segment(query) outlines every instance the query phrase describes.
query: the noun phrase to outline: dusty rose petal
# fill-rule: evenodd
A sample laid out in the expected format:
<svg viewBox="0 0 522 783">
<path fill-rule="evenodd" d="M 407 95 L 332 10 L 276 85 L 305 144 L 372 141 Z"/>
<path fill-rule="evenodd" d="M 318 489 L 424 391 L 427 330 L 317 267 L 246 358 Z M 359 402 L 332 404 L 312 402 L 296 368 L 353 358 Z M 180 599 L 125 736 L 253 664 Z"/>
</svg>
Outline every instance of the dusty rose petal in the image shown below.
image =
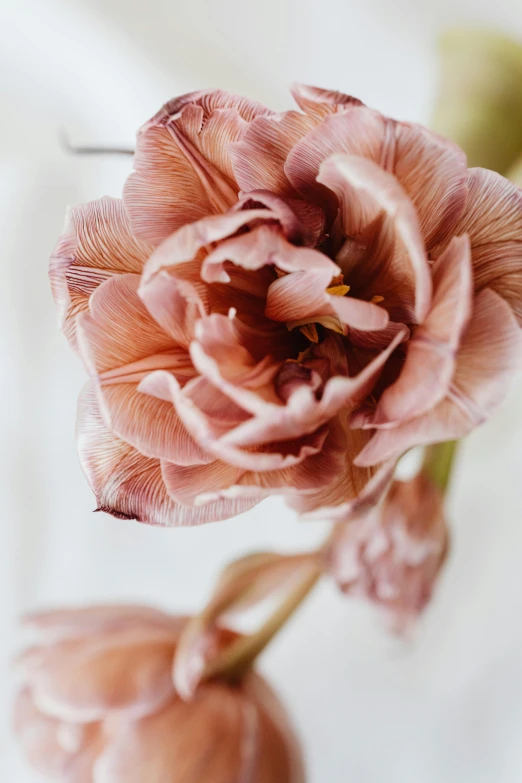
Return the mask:
<svg viewBox="0 0 522 783">
<path fill-rule="evenodd" d="M 212 215 L 190 224 L 184 225 L 170 236 L 157 248 L 148 261 L 144 270 L 140 294 L 144 295 L 145 288 L 153 276 L 162 270 L 177 267 L 195 259 L 199 251 L 232 235 L 250 223 L 278 218 L 270 210 L 263 208 L 249 210 L 231 211 L 224 215 Z M 181 271 L 183 275 L 183 266 Z"/>
<path fill-rule="evenodd" d="M 315 518 L 334 519 L 336 515 L 335 508 L 340 507 L 339 514 L 349 513 L 359 501 L 365 506 L 367 499 L 369 505 L 378 501 L 384 491 L 387 482 L 375 480 L 376 492 L 372 492 L 373 484 L 369 484 L 374 476 L 382 475 L 380 466 L 360 467 L 354 462 L 354 458 L 368 442 L 372 436 L 366 431 L 349 429 L 346 422 L 346 417 L 343 413 L 331 422 L 330 427 L 331 435 L 336 439 L 338 451 L 342 456 L 342 463 L 336 472 L 332 473 L 330 482 L 312 493 L 302 493 L 288 496 L 289 505 L 300 514 L 314 513 Z"/>
<path fill-rule="evenodd" d="M 290 89 L 291 93 L 299 107 L 306 113 L 318 119 L 323 119 L 328 113 L 333 112 L 342 111 L 348 106 L 354 105 L 359 106 L 363 105 L 359 99 L 334 90 L 328 90 L 304 84 L 293 83 Z"/>
<path fill-rule="evenodd" d="M 22 619 L 22 626 L 25 631 L 29 631 L 39 644 L 51 644 L 69 638 L 74 638 L 108 630 L 112 631 L 136 626 L 169 629 L 173 631 L 180 630 L 180 620 L 148 606 L 134 605 L 100 604 L 102 605 L 87 606 L 41 611 L 25 615 Z"/>
<path fill-rule="evenodd" d="M 177 699 L 161 712 L 137 722 L 121 722 L 108 747 L 97 763 L 95 773 L 97 783 L 163 783 L 171 778 L 174 772 L 179 779 L 196 780 L 200 783 L 229 783 L 241 771 L 241 744 L 243 728 L 243 713 L 240 692 L 220 684 L 208 684 L 201 688 L 193 701 L 188 703 Z"/>
<path fill-rule="evenodd" d="M 271 116 L 259 117 L 251 123 L 241 140 L 231 145 L 230 150 L 236 181 L 244 192 L 261 189 L 265 189 L 282 196 L 297 197 L 297 192 L 289 181 L 284 170 L 285 162 L 292 147 L 310 130 L 316 125 L 318 120 L 311 116 L 295 111 L 289 111 L 284 113 Z"/>
<path fill-rule="evenodd" d="M 313 322 L 321 324 L 336 331 L 343 332 L 343 325 L 348 325 L 360 329 L 384 329 L 388 322 L 388 313 L 382 308 L 368 302 L 345 296 L 329 295 L 326 290 L 331 281 L 330 269 L 293 272 L 276 280 L 268 288 L 265 314 L 270 319 L 288 324 L 289 328 L 294 328 L 304 323 Z"/>
<path fill-rule="evenodd" d="M 383 350 L 357 375 L 353 377 L 336 376 L 329 379 L 325 386 L 320 400 L 317 399 L 312 389 L 305 385 L 299 387 L 284 406 L 267 403 L 261 404 L 258 398 L 250 397 L 248 390 L 242 389 L 238 392 L 227 383 L 217 378 L 218 368 L 208 356 L 197 355 L 197 363 L 202 362 L 201 368 L 205 367 L 209 375 L 220 388 L 239 404 L 248 406 L 253 416 L 220 439 L 222 444 L 239 446 L 243 447 L 261 443 L 267 443 L 277 438 L 297 438 L 316 429 L 335 416 L 342 410 L 348 411 L 356 407 L 371 391 L 387 359 L 403 339 L 400 331 L 388 346 Z"/>
<path fill-rule="evenodd" d="M 344 456 L 333 439 L 329 438 L 326 430 L 322 435 L 317 434 L 322 447 L 296 464 L 279 470 L 255 471 L 242 469 L 236 466 L 216 461 L 207 466 L 180 467 L 169 463 L 163 463 L 163 475 L 168 491 L 174 499 L 183 504 L 199 506 L 222 499 L 252 498 L 258 500 L 273 494 L 313 493 L 331 482 L 331 477 L 342 468 Z"/>
<path fill-rule="evenodd" d="M 134 173 L 128 178 L 124 192 L 124 200 L 136 235 L 157 244 L 185 224 L 193 222 L 209 214 L 225 212 L 234 202 L 239 189 L 234 180 L 228 148 L 231 143 L 241 138 L 252 119 L 270 112 L 258 103 L 216 90 L 189 94 L 168 103 L 138 134 Z"/>
<path fill-rule="evenodd" d="M 94 724 L 71 726 L 41 713 L 35 705 L 29 689 L 25 689 L 18 694 L 15 700 L 13 726 L 15 734 L 30 762 L 38 771 L 54 780 L 59 780 L 65 783 L 92 783 L 92 766 L 103 745 L 103 740 L 99 724 Z"/>
<path fill-rule="evenodd" d="M 469 171 L 469 195 L 463 216 L 456 229 L 456 234 L 468 233 L 471 243 L 475 287 L 478 292 L 486 287 L 490 287 L 503 297 L 511 306 L 522 327 L 522 190 L 495 172 L 476 168 Z"/>
<path fill-rule="evenodd" d="M 209 302 L 205 284 L 200 279 L 200 262 L 196 260 L 177 266 L 171 271 L 163 269 L 156 274 L 146 283 L 140 286 L 139 293 L 141 299 L 154 319 L 173 340 L 176 344 L 187 348 L 194 336 L 194 327 L 197 319 L 206 314 L 209 308 Z"/>
<path fill-rule="evenodd" d="M 82 466 L 96 497 L 99 509 L 118 517 L 133 519 L 150 524 L 173 526 L 199 524 L 215 521 L 241 513 L 254 505 L 254 500 L 242 499 L 212 503 L 200 508 L 188 508 L 175 503 L 168 495 L 162 477 L 160 460 L 146 458 L 128 444 L 112 435 L 107 429 L 99 412 L 92 390 L 87 388 L 80 399 L 78 422 L 78 447 Z"/>
<path fill-rule="evenodd" d="M 391 429 L 377 430 L 369 443 L 354 461 L 359 465 L 372 465 L 402 453 L 412 446 L 460 438 L 487 419 L 505 396 L 510 379 L 521 363 L 522 353 L 522 339 L 520 330 L 510 308 L 505 301 L 490 289 L 486 289 L 476 297 L 473 315 L 463 336 L 457 359 L 456 372 L 446 397 L 426 414 Z"/>
<path fill-rule="evenodd" d="M 353 294 L 365 300 L 377 295 L 384 297 L 383 305 L 395 320 L 410 322 L 422 322 L 429 308 L 431 296 L 431 279 L 422 236 L 413 204 L 396 179 L 370 160 L 349 156 L 331 156 L 322 166 L 317 180 L 329 187 L 339 199 L 344 234 L 349 237 L 347 243 L 357 242 L 368 248 L 360 261 L 353 266 L 348 262 L 343 265 L 343 250 L 339 252 L 338 261 L 343 269 L 345 281 L 353 287 Z M 381 228 L 376 230 L 380 220 Z"/>
<path fill-rule="evenodd" d="M 288 242 L 279 232 L 268 226 L 260 226 L 249 233 L 221 242 L 206 258 L 202 267 L 202 278 L 208 282 L 230 282 L 230 278 L 225 268 L 225 262 L 230 262 L 248 270 L 255 271 L 267 265 L 275 266 L 286 272 L 295 272 L 312 268 L 317 271 L 328 270 L 331 279 L 340 272 L 339 267 L 325 255 L 313 249 L 296 247 Z"/>
<path fill-rule="evenodd" d="M 349 106 L 342 113 L 326 118 L 323 123 L 312 130 L 292 149 L 285 165 L 286 175 L 298 192 L 316 201 L 326 198 L 324 187 L 315 181 L 323 161 L 337 152 L 369 159 L 386 171 L 394 175 L 411 199 L 418 214 L 422 233 L 428 249 L 439 246 L 451 238 L 463 209 L 466 196 L 466 163 L 464 153 L 452 143 L 418 125 L 395 122 L 366 107 Z"/>
<path fill-rule="evenodd" d="M 418 327 L 407 345 L 406 360 L 397 381 L 386 389 L 368 426 L 386 426 L 421 415 L 438 403 L 445 396 L 454 374 L 457 353 L 462 333 L 467 324 L 472 306 L 472 274 L 469 241 L 467 237 L 454 238 L 433 269 L 433 276 L 435 291 L 431 310 L 422 326 Z"/>
<path fill-rule="evenodd" d="M 150 627 L 119 629 L 92 634 L 90 638 L 65 640 L 45 649 L 38 664 L 28 674 L 36 704 L 47 714 L 65 721 L 78 722 L 91 722 L 103 719 L 108 711 L 125 711 L 134 718 L 149 714 L 160 708 L 174 695 L 170 672 L 178 631 Z"/>
<path fill-rule="evenodd" d="M 102 282 L 114 275 L 129 273 L 140 274 L 152 248 L 148 245 L 137 240 L 132 236 L 128 219 L 121 200 L 106 197 L 100 200 L 70 209 L 64 230 L 51 257 L 49 273 L 53 295 L 58 311 L 59 324 L 72 346 L 76 347 L 75 322 L 77 315 L 87 309 L 90 296 Z"/>
<path fill-rule="evenodd" d="M 193 464 L 208 461 L 207 455 L 196 445 L 170 405 L 138 392 L 138 384 L 149 373 L 158 369 L 166 369 L 184 382 L 196 374 L 185 349 L 172 343 L 172 338 L 163 331 L 152 318 L 137 295 L 139 277 L 132 275 L 120 275 L 105 282 L 91 298 L 90 312 L 82 315 L 77 324 L 80 351 L 93 377 L 100 408 L 107 426 L 114 434 L 136 448 L 146 457 L 161 458 L 179 461 L 183 464 Z M 137 327 L 141 340 L 135 339 Z"/>
</svg>

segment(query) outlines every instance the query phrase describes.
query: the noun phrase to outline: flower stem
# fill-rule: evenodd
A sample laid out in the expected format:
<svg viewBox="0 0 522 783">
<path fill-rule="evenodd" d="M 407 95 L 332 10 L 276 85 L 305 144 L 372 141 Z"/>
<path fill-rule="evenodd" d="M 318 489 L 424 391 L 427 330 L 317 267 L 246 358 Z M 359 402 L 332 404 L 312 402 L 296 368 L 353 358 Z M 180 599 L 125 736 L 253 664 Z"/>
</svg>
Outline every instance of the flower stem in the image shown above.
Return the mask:
<svg viewBox="0 0 522 783">
<path fill-rule="evenodd" d="M 448 441 L 442 443 L 430 445 L 426 448 L 422 468 L 422 472 L 430 478 L 443 493 L 447 492 L 456 455 L 458 442 L 456 441 Z"/>
<path fill-rule="evenodd" d="M 206 673 L 206 678 L 223 677 L 230 680 L 238 680 L 248 670 L 259 655 L 286 623 L 306 598 L 318 582 L 323 572 L 323 568 L 318 558 L 317 563 L 309 570 L 295 588 L 256 633 L 241 637 L 229 647 L 225 649 L 220 657 L 209 666 Z"/>
</svg>

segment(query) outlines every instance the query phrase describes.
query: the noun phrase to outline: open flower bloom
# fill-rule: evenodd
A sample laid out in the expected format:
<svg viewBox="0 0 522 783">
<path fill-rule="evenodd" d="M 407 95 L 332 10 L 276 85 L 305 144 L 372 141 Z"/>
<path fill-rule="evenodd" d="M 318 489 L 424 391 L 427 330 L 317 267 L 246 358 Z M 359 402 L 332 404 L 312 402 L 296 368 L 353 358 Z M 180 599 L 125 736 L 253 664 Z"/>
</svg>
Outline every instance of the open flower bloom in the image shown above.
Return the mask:
<svg viewBox="0 0 522 783">
<path fill-rule="evenodd" d="M 48 612 L 32 617 L 27 623 L 37 635 L 37 644 L 19 657 L 18 666 L 24 683 L 15 705 L 15 730 L 29 758 L 37 769 L 59 783 L 237 783 L 240 779 L 260 783 L 303 783 L 300 750 L 280 704 L 264 681 L 252 672 L 235 687 L 217 681 L 201 684 L 189 703 L 176 696 L 172 682 L 172 667 L 176 644 L 185 621 L 145 607 L 107 607 Z"/>
<path fill-rule="evenodd" d="M 448 545 L 448 532 L 444 515 L 442 494 L 430 479 L 421 473 L 409 481 L 394 481 L 382 504 L 339 527 L 330 549 L 330 569 L 341 588 L 346 594 L 363 596 L 378 604 L 390 614 L 397 628 L 401 628 L 420 613 L 429 602 L 435 581 L 447 553 Z"/>
<path fill-rule="evenodd" d="M 159 524 L 194 524 L 236 515 L 273 492 L 285 495 L 298 510 L 307 512 L 348 502 L 362 492 L 379 467 L 414 445 L 459 438 L 486 419 L 500 400 L 521 355 L 522 287 L 522 191 L 495 173 L 468 168 L 461 149 L 418 125 L 394 121 L 339 93 L 297 86 L 293 93 L 300 110 L 276 114 L 251 101 L 218 91 L 192 93 L 169 103 L 139 132 L 135 166 L 121 201 L 108 198 L 74 209 L 51 261 L 51 280 L 64 332 L 84 360 L 91 379 L 80 400 L 78 437 L 81 460 L 101 508 L 113 514 Z"/>
</svg>

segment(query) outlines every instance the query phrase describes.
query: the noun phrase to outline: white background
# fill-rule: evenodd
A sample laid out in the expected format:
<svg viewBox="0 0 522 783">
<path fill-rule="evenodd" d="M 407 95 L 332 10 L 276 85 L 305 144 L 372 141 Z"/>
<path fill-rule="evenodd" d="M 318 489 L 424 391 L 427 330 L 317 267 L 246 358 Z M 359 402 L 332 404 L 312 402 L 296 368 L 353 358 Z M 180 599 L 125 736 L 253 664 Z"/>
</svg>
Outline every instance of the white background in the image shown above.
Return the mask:
<svg viewBox="0 0 522 783">
<path fill-rule="evenodd" d="M 310 0 L 57 0 L 0 0 L 0 236 L 2 275 L 0 288 L 1 430 L 1 537 L 2 704 L 2 782 L 31 783 L 39 778 L 25 766 L 8 731 L 8 658 L 16 643 L 16 617 L 25 610 L 61 603 L 112 600 L 148 601 L 176 611 L 200 607 L 221 565 L 235 555 L 266 547 L 290 550 L 313 545 L 325 533 L 322 524 L 301 523 L 276 500 L 269 500 L 242 518 L 197 529 L 154 529 L 92 513 L 94 502 L 77 463 L 73 433 L 76 396 L 85 374 L 57 330 L 47 279 L 47 258 L 62 227 L 65 205 L 119 193 L 131 159 L 76 159 L 64 156 L 57 144 L 57 130 L 63 126 L 77 143 L 132 144 L 134 131 L 169 97 L 198 87 L 217 86 L 248 94 L 281 109 L 289 104 L 285 86 L 293 79 L 344 90 L 397 117 L 428 121 L 436 70 L 435 42 L 439 29 L 456 22 L 485 21 L 522 36 L 522 9 L 518 0 Z M 330 584 L 323 584 L 264 657 L 261 664 L 289 706 L 307 749 L 310 783 L 467 783 L 519 783 L 522 779 L 522 526 L 520 510 L 522 454 L 521 383 L 499 414 L 465 443 L 451 504 L 453 549 L 434 602 L 410 641 L 391 640 L 372 608 L 341 598 Z"/>
</svg>

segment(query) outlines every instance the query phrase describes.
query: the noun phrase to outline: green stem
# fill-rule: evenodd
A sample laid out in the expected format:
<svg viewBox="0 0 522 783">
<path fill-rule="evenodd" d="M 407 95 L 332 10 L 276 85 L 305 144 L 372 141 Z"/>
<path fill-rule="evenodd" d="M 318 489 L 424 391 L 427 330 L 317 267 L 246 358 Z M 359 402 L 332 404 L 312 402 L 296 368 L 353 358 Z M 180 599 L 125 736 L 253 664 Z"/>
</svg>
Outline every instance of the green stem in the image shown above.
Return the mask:
<svg viewBox="0 0 522 783">
<path fill-rule="evenodd" d="M 448 441 L 426 447 L 422 468 L 422 472 L 431 478 L 432 480 L 443 493 L 447 492 L 456 455 L 458 442 L 456 441 Z"/>
<path fill-rule="evenodd" d="M 315 586 L 321 577 L 323 569 L 319 561 L 316 566 L 311 570 L 255 634 L 241 637 L 229 647 L 225 649 L 222 655 L 207 669 L 206 678 L 213 678 L 219 676 L 232 680 L 237 680 L 248 670 L 259 655 L 299 607 Z"/>
</svg>

